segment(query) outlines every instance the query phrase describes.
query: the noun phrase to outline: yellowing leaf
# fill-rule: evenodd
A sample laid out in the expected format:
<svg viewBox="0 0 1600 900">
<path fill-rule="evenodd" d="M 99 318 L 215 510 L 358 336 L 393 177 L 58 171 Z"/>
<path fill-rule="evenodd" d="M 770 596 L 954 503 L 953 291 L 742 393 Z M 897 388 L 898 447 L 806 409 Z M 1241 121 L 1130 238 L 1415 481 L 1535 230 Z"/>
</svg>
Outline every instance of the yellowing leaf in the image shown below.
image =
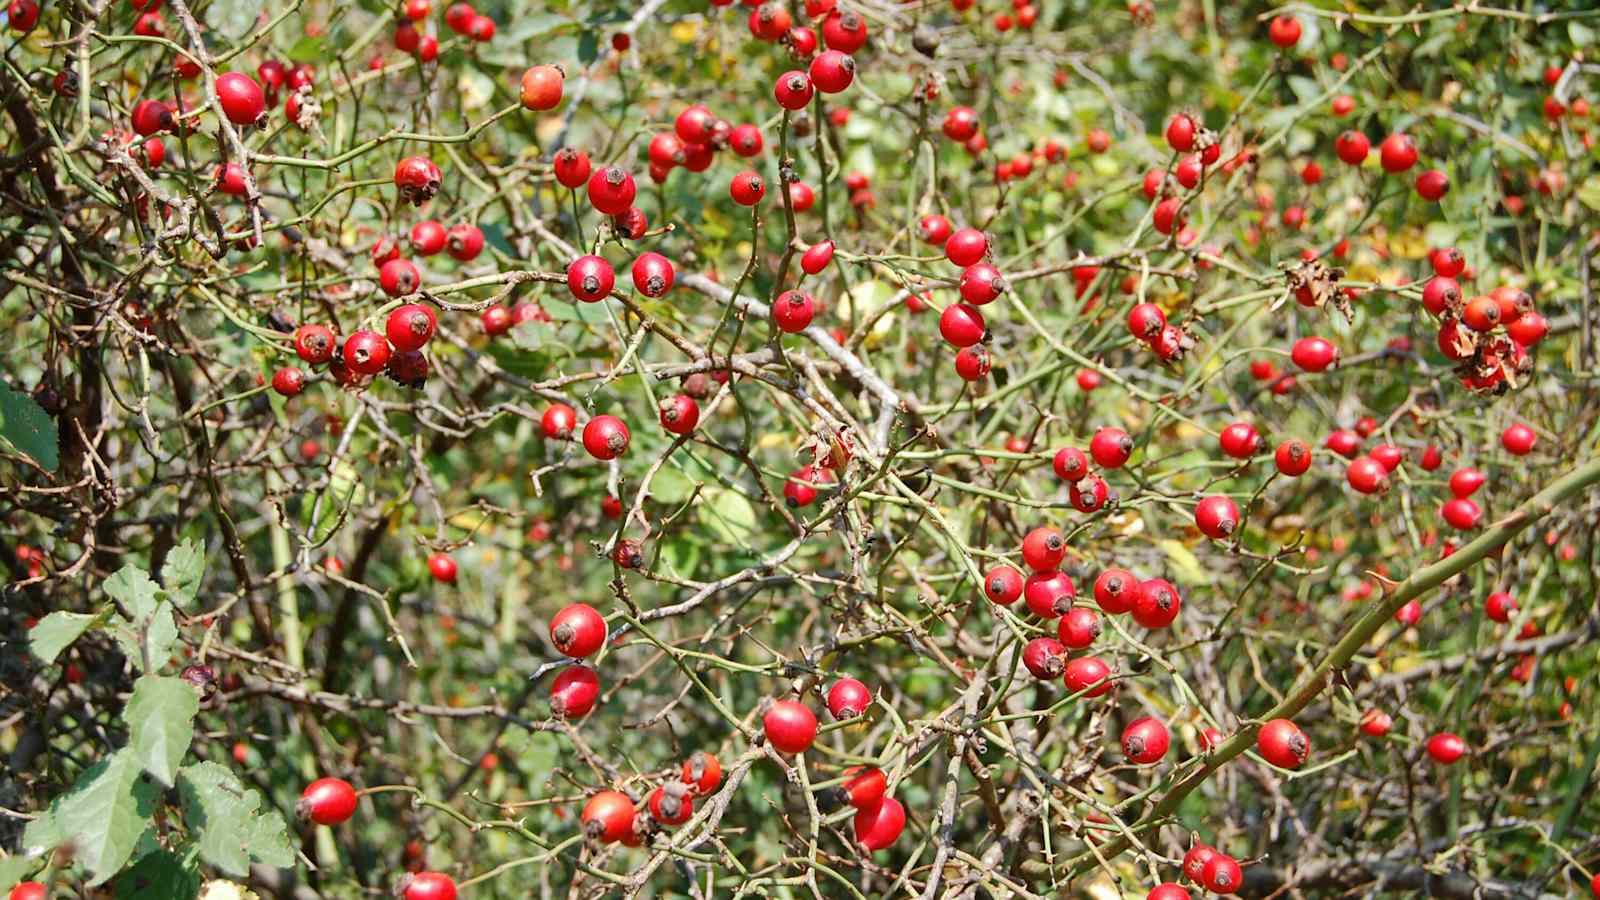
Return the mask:
<svg viewBox="0 0 1600 900">
<path fill-rule="evenodd" d="M 1428 661 L 1421 657 L 1408 655 L 1395 658 L 1390 662 L 1390 671 L 1397 674 L 1413 670 L 1425 664 Z"/>
<path fill-rule="evenodd" d="M 1589 177 L 1576 189 L 1576 194 L 1580 202 L 1592 210 L 1600 211 L 1600 177 Z"/>
<path fill-rule="evenodd" d="M 457 92 L 463 109 L 470 110 L 481 108 L 488 104 L 493 95 L 494 85 L 490 78 L 476 71 L 464 70 L 458 79 Z"/>
<path fill-rule="evenodd" d="M 850 286 L 849 291 L 842 291 L 835 301 L 838 317 L 847 320 L 853 317 L 853 311 L 863 315 L 877 308 L 891 297 L 895 290 L 892 286 L 875 280 L 868 280 Z"/>
<path fill-rule="evenodd" d="M 548 145 L 554 142 L 561 132 L 563 121 L 561 116 L 547 116 L 541 118 L 536 125 L 536 132 L 543 144 Z"/>
<path fill-rule="evenodd" d="M 1113 177 L 1119 172 L 1120 167 L 1115 159 L 1105 154 L 1098 154 L 1091 157 L 1089 161 L 1090 167 L 1096 175 L 1104 177 Z"/>
<path fill-rule="evenodd" d="M 1419 259 L 1424 257 L 1430 249 L 1423 230 L 1415 227 L 1407 227 L 1394 234 L 1391 238 L 1389 246 L 1392 255 L 1406 259 Z"/>
<path fill-rule="evenodd" d="M 200 895 L 200 900 L 256 900 L 257 894 L 233 882 L 224 880 L 215 880 L 205 884 Z"/>
<path fill-rule="evenodd" d="M 698 21 L 689 19 L 683 19 L 674 24 L 671 28 L 669 33 L 674 41 L 685 44 L 693 42 L 697 36 L 699 31 Z"/>
<path fill-rule="evenodd" d="M 1182 543 L 1174 539 L 1162 539 L 1157 542 L 1158 546 L 1167 554 L 1169 561 L 1177 571 L 1180 581 L 1192 583 L 1204 583 L 1210 580 L 1208 574 L 1192 551 Z"/>
</svg>

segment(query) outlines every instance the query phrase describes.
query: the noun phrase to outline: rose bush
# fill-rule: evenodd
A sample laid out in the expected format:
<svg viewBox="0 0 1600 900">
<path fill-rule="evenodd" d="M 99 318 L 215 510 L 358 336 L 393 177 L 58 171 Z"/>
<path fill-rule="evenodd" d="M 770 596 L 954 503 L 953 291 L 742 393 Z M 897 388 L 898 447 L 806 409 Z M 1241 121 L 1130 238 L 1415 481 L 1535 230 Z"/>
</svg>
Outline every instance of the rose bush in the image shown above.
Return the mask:
<svg viewBox="0 0 1600 900">
<path fill-rule="evenodd" d="M 34 897 L 672 896 L 963 897 L 1274 895 L 1600 896 L 1595 721 L 1600 419 L 1593 293 L 1600 189 L 1590 110 L 1597 11 L 1525 3 L 1434 8 L 938 0 L 777 2 L 229 4 L 10 0 L 0 70 L 0 315 L 11 351 L 0 365 L 0 538 L 9 570 L 0 659 L 0 891 Z"/>
</svg>

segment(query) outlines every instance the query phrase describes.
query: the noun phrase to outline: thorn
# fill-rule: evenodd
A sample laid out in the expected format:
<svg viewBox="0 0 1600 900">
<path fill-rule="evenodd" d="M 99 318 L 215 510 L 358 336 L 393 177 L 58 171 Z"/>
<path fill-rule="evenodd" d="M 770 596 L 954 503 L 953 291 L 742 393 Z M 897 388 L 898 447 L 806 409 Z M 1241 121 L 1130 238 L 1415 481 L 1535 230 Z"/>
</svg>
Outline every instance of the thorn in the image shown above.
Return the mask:
<svg viewBox="0 0 1600 900">
<path fill-rule="evenodd" d="M 1380 584 L 1383 589 L 1385 596 L 1392 594 L 1397 586 L 1401 585 L 1402 582 L 1391 579 L 1373 570 L 1367 570 L 1364 574 L 1371 577 Z"/>
</svg>

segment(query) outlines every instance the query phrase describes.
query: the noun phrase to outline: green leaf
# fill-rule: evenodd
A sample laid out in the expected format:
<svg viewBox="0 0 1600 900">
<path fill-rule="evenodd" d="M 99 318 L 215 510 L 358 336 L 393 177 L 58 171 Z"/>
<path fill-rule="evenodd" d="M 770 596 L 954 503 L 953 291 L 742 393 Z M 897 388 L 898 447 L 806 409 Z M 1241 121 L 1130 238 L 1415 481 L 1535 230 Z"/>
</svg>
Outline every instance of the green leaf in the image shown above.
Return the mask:
<svg viewBox="0 0 1600 900">
<path fill-rule="evenodd" d="M 156 610 L 159 604 L 158 593 L 161 587 L 155 583 L 144 569 L 131 564 L 125 566 L 106 580 L 103 585 L 107 594 L 121 603 L 131 617 L 135 626 L 142 628 L 144 623 Z"/>
<path fill-rule="evenodd" d="M 552 13 L 534 13 L 517 17 L 502 39 L 508 44 L 517 43 L 576 24 L 569 19 Z"/>
<path fill-rule="evenodd" d="M 123 748 L 85 771 L 71 790 L 56 799 L 50 807 L 52 848 L 64 839 L 71 839 L 77 861 L 91 874 L 90 886 L 102 884 L 123 868 L 148 828 L 158 800 L 158 793 L 154 785 L 141 778 L 141 769 L 132 748 Z"/>
<path fill-rule="evenodd" d="M 593 29 L 583 31 L 580 37 L 578 45 L 577 56 L 580 62 L 586 66 L 597 59 L 599 46 L 598 35 Z"/>
<path fill-rule="evenodd" d="M 674 536 L 658 544 L 661 562 L 671 571 L 684 576 L 689 576 L 694 573 L 702 556 L 699 544 L 678 536 Z"/>
<path fill-rule="evenodd" d="M 1303 103 L 1317 97 L 1321 92 L 1321 87 L 1313 80 L 1304 76 L 1290 75 L 1287 79 L 1289 85 L 1298 100 Z"/>
<path fill-rule="evenodd" d="M 530 320 L 518 324 L 512 330 L 513 343 L 525 350 L 569 356 L 573 355 L 571 347 L 559 335 L 554 324 L 536 320 Z"/>
<path fill-rule="evenodd" d="M 688 499 L 693 493 L 694 483 L 688 476 L 669 465 L 660 469 L 650 483 L 650 493 L 652 498 L 665 504 L 678 504 Z"/>
<path fill-rule="evenodd" d="M 754 508 L 743 495 L 735 491 L 718 486 L 709 488 L 702 492 L 704 502 L 699 511 L 701 522 L 725 542 L 736 547 L 748 547 L 756 543 L 757 518 Z"/>
<path fill-rule="evenodd" d="M 199 708 L 199 698 L 195 689 L 180 679 L 146 674 L 137 680 L 132 694 L 121 715 L 130 728 L 130 743 L 145 771 L 169 787 L 173 785 L 178 767 L 187 753 L 193 738 L 194 718 Z"/>
<path fill-rule="evenodd" d="M 179 631 L 170 603 L 163 602 L 151 618 L 143 636 L 144 643 L 148 647 L 150 663 L 153 668 L 152 674 L 164 667 L 170 661 L 173 650 L 179 639 Z M 136 651 L 130 658 L 142 663 L 143 655 L 137 651 L 136 645 Z"/>
<path fill-rule="evenodd" d="M 112 614 L 109 624 L 109 631 L 120 647 L 125 657 L 139 667 L 142 672 L 144 647 L 140 633 L 125 619 L 118 615 Z"/>
<path fill-rule="evenodd" d="M 21 849 L 29 855 L 41 854 L 53 849 L 61 843 L 60 831 L 50 810 L 39 813 L 24 829 Z"/>
<path fill-rule="evenodd" d="M 338 517 L 336 507 L 347 505 L 352 508 L 358 508 L 364 505 L 367 498 L 368 485 L 362 474 L 347 456 L 341 458 L 333 465 L 329 475 L 329 490 L 331 494 L 329 499 L 339 501 L 335 503 L 324 503 L 324 517 L 322 522 L 317 523 L 320 529 Z M 316 504 L 307 502 L 305 505 L 308 511 Z"/>
<path fill-rule="evenodd" d="M 539 301 L 539 304 L 554 321 L 577 321 L 586 322 L 590 319 L 585 316 L 577 305 L 551 297 L 545 297 Z"/>
<path fill-rule="evenodd" d="M 294 853 L 283 818 L 274 810 L 259 811 L 263 800 L 258 792 L 247 788 L 227 769 L 215 763 L 203 762 L 187 766 L 179 771 L 178 786 L 187 821 L 197 836 L 196 844 L 202 859 L 229 874 L 246 876 L 251 858 L 272 867 L 285 868 L 294 864 Z"/>
<path fill-rule="evenodd" d="M 194 599 L 203 573 L 205 558 L 203 549 L 192 539 L 185 539 L 169 552 L 161 570 L 165 590 L 176 603 L 186 603 Z"/>
<path fill-rule="evenodd" d="M 195 866 L 185 864 L 182 858 L 170 851 L 160 850 L 145 855 L 132 867 L 118 877 L 114 886 L 116 900 L 193 900 L 198 896 L 201 882 L 199 872 Z"/>
<path fill-rule="evenodd" d="M 512 374 L 532 380 L 544 379 L 549 371 L 550 357 L 544 353 L 530 352 L 503 341 L 496 341 L 488 345 L 488 351 L 500 368 Z M 514 339 L 519 328 L 512 328 Z"/>
<path fill-rule="evenodd" d="M 326 39 L 320 36 L 316 37 L 306 36 L 297 41 L 286 54 L 289 59 L 298 63 L 316 63 L 327 57 Z"/>
<path fill-rule="evenodd" d="M 55 422 L 30 396 L 13 390 L 8 386 L 0 383 L 0 435 L 18 450 L 33 458 L 49 471 L 55 471 L 59 463 L 58 430 Z"/>
<path fill-rule="evenodd" d="M 480 229 L 484 236 L 486 243 L 502 252 L 508 257 L 517 258 L 517 252 L 506 237 L 503 225 L 496 223 L 481 223 Z"/>
<path fill-rule="evenodd" d="M 29 633 L 29 644 L 31 652 L 45 664 L 53 663 L 60 653 L 74 642 L 95 623 L 99 616 L 65 612 L 54 612 L 39 621 Z"/>
<path fill-rule="evenodd" d="M 0 895 L 8 896 L 11 889 L 39 867 L 41 861 L 37 859 L 21 854 L 17 854 L 0 860 Z"/>
<path fill-rule="evenodd" d="M 584 20 L 587 25 L 605 30 L 605 26 L 611 25 L 629 20 L 631 10 L 625 9 L 611 9 L 594 13 Z"/>
<path fill-rule="evenodd" d="M 553 734 L 546 732 L 532 732 L 526 734 L 525 740 L 518 753 L 519 764 L 527 767 L 526 771 L 535 772 L 553 772 L 562 751 L 561 741 Z"/>
</svg>

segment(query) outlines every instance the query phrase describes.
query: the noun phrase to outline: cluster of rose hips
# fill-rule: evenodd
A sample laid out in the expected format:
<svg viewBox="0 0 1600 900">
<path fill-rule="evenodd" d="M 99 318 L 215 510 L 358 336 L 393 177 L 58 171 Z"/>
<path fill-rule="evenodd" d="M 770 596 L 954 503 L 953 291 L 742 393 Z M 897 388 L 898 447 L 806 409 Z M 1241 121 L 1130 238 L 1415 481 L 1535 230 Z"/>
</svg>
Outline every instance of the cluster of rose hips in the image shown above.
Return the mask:
<svg viewBox="0 0 1600 900">
<path fill-rule="evenodd" d="M 340 386 L 359 387 L 371 377 L 384 372 L 401 386 L 420 387 L 428 377 L 431 366 L 421 351 L 437 331 L 437 317 L 431 306 L 410 302 L 394 309 L 387 318 L 384 335 L 363 328 L 341 339 L 326 325 L 311 323 L 300 325 L 293 334 L 294 350 L 300 359 L 311 366 L 327 365 L 331 376 Z M 307 382 L 307 375 L 299 368 L 285 367 L 275 372 L 271 383 L 274 390 L 282 396 L 292 397 L 301 393 Z"/>
<path fill-rule="evenodd" d="M 1095 611 L 1075 605 L 1076 591 L 1071 581 L 1059 567 L 1066 553 L 1065 539 L 1055 528 L 1039 527 L 1027 534 L 1022 545 L 1022 560 L 1032 572 L 1026 579 L 1012 565 L 997 565 L 984 576 L 984 594 L 993 602 L 1006 606 L 1024 597 L 1031 612 L 1045 620 L 1056 620 L 1057 638 L 1037 637 L 1023 646 L 1022 663 L 1032 676 L 1041 680 L 1061 677 L 1067 689 L 1075 695 L 1098 698 L 1112 689 L 1111 668 L 1093 654 L 1069 658 L 1070 652 L 1090 649 L 1102 630 Z M 1169 628 L 1181 610 L 1181 597 L 1176 587 L 1164 579 L 1141 580 L 1125 569 L 1106 569 L 1095 579 L 1093 597 L 1103 613 L 1110 615 L 1129 613 L 1138 624 L 1151 629 Z M 1310 739 L 1291 720 L 1275 719 L 1264 724 L 1256 735 L 1256 750 L 1269 764 L 1291 770 L 1300 768 L 1310 755 Z M 1156 717 L 1144 716 L 1127 723 L 1119 741 L 1125 758 L 1134 765 L 1152 765 L 1165 758 L 1172 741 L 1167 725 Z M 1205 860 L 1184 869 L 1191 879 L 1217 893 L 1234 893 L 1243 878 L 1237 861 L 1206 848 Z M 1101 442 L 1101 455 L 1120 465 L 1132 447 L 1111 433 Z M 1151 893 L 1151 897 L 1185 897 L 1189 894 L 1178 884 L 1166 884 Z M 1219 746 L 1224 737 L 1211 728 L 1202 735 L 1202 748 L 1208 752 Z M 1217 860 L 1207 871 L 1206 862 Z"/>
<path fill-rule="evenodd" d="M 642 813 L 633 799 L 619 790 L 603 790 L 589 797 L 581 816 L 586 836 L 601 842 L 640 846 L 656 826 L 675 827 L 691 819 L 695 799 L 710 796 L 721 782 L 721 767 L 715 757 L 700 750 L 683 763 L 681 778 L 668 778 L 649 794 Z M 845 771 L 844 798 L 859 810 L 855 822 L 858 841 L 872 851 L 884 848 L 897 838 L 905 823 L 904 809 L 887 791 L 887 784 L 881 770 L 857 768 Z M 591 606 L 579 603 L 567 606 L 550 621 L 550 638 L 557 651 L 575 659 L 587 658 L 604 646 L 609 632 L 604 618 Z M 777 701 L 763 713 L 763 728 L 767 742 L 779 752 L 793 754 L 807 751 L 817 735 L 818 721 L 809 708 L 797 701 Z M 599 698 L 600 684 L 594 669 L 576 662 L 560 671 L 551 684 L 550 703 L 552 715 L 574 721 L 590 714 Z M 871 690 L 857 679 L 843 678 L 834 684 L 827 695 L 827 706 L 837 721 L 862 715 L 872 702 Z"/>
<path fill-rule="evenodd" d="M 46 559 L 46 554 L 42 549 L 25 544 L 18 544 L 14 552 L 17 562 L 27 567 L 27 578 L 34 579 L 41 577 Z"/>
<path fill-rule="evenodd" d="M 1416 166 L 1419 155 L 1414 139 L 1405 133 L 1398 132 L 1387 135 L 1378 146 L 1380 166 L 1388 175 L 1400 175 Z M 1371 141 L 1362 131 L 1346 130 L 1337 136 L 1334 143 L 1334 154 L 1343 162 L 1352 166 L 1362 166 L 1371 151 Z M 1418 175 L 1414 183 L 1415 193 L 1426 201 L 1437 202 L 1449 191 L 1448 176 L 1436 169 L 1427 169 Z"/>
<path fill-rule="evenodd" d="M 1497 287 L 1487 294 L 1465 299 L 1460 282 L 1471 277 L 1463 255 L 1454 248 L 1436 248 L 1428 254 L 1433 276 L 1424 284 L 1421 297 L 1424 309 L 1440 321 L 1437 337 L 1438 349 L 1457 364 L 1462 385 L 1475 392 L 1499 392 L 1516 386 L 1519 379 L 1532 371 L 1533 361 L 1528 351 L 1548 334 L 1548 321 L 1534 309 L 1533 297 L 1525 291 L 1505 284 Z"/>
<path fill-rule="evenodd" d="M 1180 861 L 1184 879 L 1213 893 L 1225 895 L 1237 893 L 1243 883 L 1243 868 L 1237 859 L 1196 840 Z M 1278 767 L 1293 770 L 1303 765 L 1309 753 L 1309 741 L 1301 730 L 1288 719 L 1274 719 L 1265 723 L 1258 732 L 1257 751 L 1266 761 Z M 1123 737 L 1124 752 L 1133 763 L 1147 764 L 1157 761 L 1167 748 L 1169 739 L 1165 728 L 1158 720 L 1143 718 L 1130 724 Z M 1148 891 L 1146 900 L 1190 900 L 1192 894 L 1179 882 L 1165 882 Z M 1207 728 L 1202 736 L 1202 748 L 1209 753 L 1221 742 L 1221 734 Z"/>
<path fill-rule="evenodd" d="M 575 602 L 563 608 L 550 622 L 550 638 L 553 646 L 564 655 L 578 661 L 591 656 L 605 645 L 608 635 L 608 627 L 603 616 L 590 605 Z M 571 720 L 584 718 L 594 707 L 600 692 L 600 683 L 595 670 L 578 662 L 560 671 L 551 683 L 550 702 L 552 715 Z"/>
<path fill-rule="evenodd" d="M 870 852 L 881 850 L 893 844 L 903 831 L 906 820 L 904 806 L 890 794 L 886 776 L 878 767 L 853 765 L 842 772 L 839 786 L 823 795 L 825 811 L 847 804 L 857 810 L 853 822 L 856 844 Z M 762 717 L 764 738 L 774 750 L 789 755 L 807 752 L 818 734 L 818 719 L 806 704 L 793 700 L 778 700 L 767 705 Z M 836 721 L 848 721 L 864 715 L 873 702 L 872 690 L 858 679 L 846 677 L 834 682 L 826 696 L 827 709 Z"/>
<path fill-rule="evenodd" d="M 746 19 L 751 35 L 765 42 L 783 44 L 796 58 L 810 58 L 819 47 L 818 30 L 825 47 L 846 54 L 854 53 L 867 43 L 868 31 L 865 18 L 854 11 L 837 10 L 837 0 L 805 0 L 804 9 L 807 16 L 818 25 L 817 29 L 795 24 L 793 16 L 784 4 L 775 0 L 742 0 L 744 6 L 753 8 Z M 718 7 L 732 6 L 734 0 L 712 0 L 712 5 Z"/>
<path fill-rule="evenodd" d="M 791 472 L 786 480 L 783 492 L 786 504 L 791 508 L 803 508 L 814 502 L 820 490 L 827 490 L 839 481 L 839 474 L 844 471 L 853 455 L 853 441 L 847 432 L 843 432 L 826 442 L 826 446 L 816 457 L 815 461 Z"/>
<path fill-rule="evenodd" d="M 1585 150 L 1592 150 L 1595 145 L 1595 135 L 1583 122 L 1574 120 L 1583 120 L 1590 116 L 1592 106 L 1585 97 L 1574 97 L 1565 104 L 1553 93 L 1546 96 L 1542 104 L 1543 115 L 1552 123 L 1567 121 L 1578 134 Z M 1547 66 L 1543 73 L 1543 82 L 1552 89 L 1560 83 L 1566 70 L 1564 66 L 1553 63 Z M 1541 193 L 1550 194 L 1554 188 L 1553 183 L 1565 179 L 1560 173 L 1547 170 L 1539 176 L 1538 187 Z M 1507 209 L 1515 214 L 1521 210 L 1511 209 L 1511 200 L 1521 200 L 1516 197 L 1506 197 Z M 1595 883 L 1600 886 L 1600 876 Z M 1600 887 L 1595 892 L 1600 897 Z"/>
<path fill-rule="evenodd" d="M 1031 30 L 1036 23 L 1038 15 L 1037 7 L 1027 0 L 1012 0 L 1013 12 L 1000 11 L 994 14 L 991 21 L 996 32 L 1004 33 L 1009 31 L 1014 27 L 1019 27 L 1025 30 Z M 971 7 L 976 0 L 952 0 L 952 7 L 959 11 Z"/>
<path fill-rule="evenodd" d="M 642 847 L 647 838 L 661 828 L 669 828 L 684 824 L 693 816 L 694 800 L 711 796 L 721 784 L 722 768 L 716 757 L 704 751 L 695 751 L 676 771 L 650 792 L 641 809 L 632 797 L 621 791 L 609 789 L 598 791 L 588 798 L 579 817 L 586 837 L 601 844 L 619 843 L 631 847 Z"/>
<path fill-rule="evenodd" d="M 297 805 L 297 812 L 301 819 L 323 826 L 337 826 L 349 820 L 356 810 L 360 795 L 347 781 L 332 777 L 325 777 L 314 781 L 305 788 Z M 454 879 L 444 873 L 429 871 L 415 871 L 403 875 L 396 888 L 396 895 L 405 900 L 456 900 L 458 892 Z M 407 855 L 411 856 L 411 848 L 408 844 Z M 420 858 L 420 846 L 416 855 Z"/>
<path fill-rule="evenodd" d="M 996 163 L 994 172 L 997 183 L 1026 178 L 1032 173 L 1036 165 L 1041 167 L 1066 160 L 1067 148 L 1062 142 L 1054 138 L 1040 140 L 1033 153 L 1024 151 Z M 969 155 L 978 156 L 988 149 L 988 139 L 981 129 L 981 118 L 971 106 L 957 105 L 946 111 L 940 127 L 946 138 L 963 147 Z M 1089 135 L 1088 143 L 1092 152 L 1102 152 L 1109 147 L 1109 135 L 1097 129 Z M 931 83 L 924 93 L 930 99 L 937 94 L 936 83 Z"/>
<path fill-rule="evenodd" d="M 1088 454 L 1075 447 L 1061 448 L 1053 457 L 1052 466 L 1056 476 L 1067 483 L 1069 503 L 1081 513 L 1094 513 L 1117 498 L 1094 466 L 1104 470 L 1118 469 L 1127 463 L 1135 447 L 1132 437 L 1121 428 L 1107 426 L 1098 429 L 1091 439 Z"/>
<path fill-rule="evenodd" d="M 586 837 L 601 843 L 620 843 L 639 847 L 656 826 L 672 827 L 687 822 L 692 815 L 694 799 L 711 795 L 721 782 L 721 767 L 714 756 L 699 750 L 683 763 L 681 778 L 669 778 L 652 792 L 641 814 L 632 798 L 618 790 L 601 790 L 589 797 L 580 815 Z M 603 648 L 608 636 L 607 624 L 599 612 L 587 604 L 577 603 L 563 608 L 550 622 L 550 640 L 559 652 L 574 659 L 584 659 Z M 585 717 L 594 709 L 600 694 L 600 681 L 594 669 L 579 662 L 562 669 L 550 684 L 551 715 L 571 721 Z"/>
<path fill-rule="evenodd" d="M 1195 341 L 1187 332 L 1175 325 L 1168 323 L 1164 310 L 1157 304 L 1150 302 L 1140 302 L 1130 308 L 1127 318 L 1127 326 L 1131 335 L 1149 347 L 1164 362 L 1180 361 L 1185 354 L 1195 346 Z"/>
<path fill-rule="evenodd" d="M 1339 429 L 1330 433 L 1323 446 L 1348 460 L 1345 480 L 1356 492 L 1368 495 L 1382 495 L 1390 487 L 1389 476 L 1404 462 L 1406 451 L 1393 444 L 1380 444 L 1363 453 L 1361 443 L 1377 429 L 1376 421 L 1364 416 L 1354 431 Z M 1465 468 L 1453 474 L 1448 484 L 1454 497 L 1440 507 L 1441 518 L 1452 527 L 1464 531 L 1475 529 L 1481 523 L 1482 509 L 1470 498 L 1486 478 L 1475 469 Z M 1194 513 L 1195 526 L 1209 538 L 1220 540 L 1232 534 L 1241 520 L 1236 502 L 1223 495 L 1210 495 L 1198 501 Z M 1226 456 L 1247 463 L 1259 453 L 1266 443 L 1255 427 L 1245 422 L 1234 422 L 1219 432 L 1219 447 Z M 1281 441 L 1272 456 L 1278 474 L 1295 478 L 1308 472 L 1314 456 L 1309 445 L 1296 437 Z M 1502 433 L 1502 446 L 1509 452 L 1520 457 L 1532 451 L 1538 436 L 1528 425 L 1516 423 Z M 1424 471 L 1434 471 L 1443 463 L 1443 455 L 1431 444 L 1422 453 L 1418 462 Z M 1067 452 L 1065 459 L 1058 454 L 1058 467 L 1063 464 L 1071 468 L 1078 459 Z"/>
<path fill-rule="evenodd" d="M 741 158 L 755 158 L 764 151 L 764 139 L 759 126 L 747 123 L 736 126 L 717 116 L 704 104 L 693 104 L 681 111 L 675 119 L 673 130 L 656 133 L 649 142 L 646 151 L 652 180 L 657 183 L 664 182 L 674 168 L 681 167 L 690 172 L 702 172 L 709 168 L 719 150 L 728 149 Z M 559 178 L 568 187 L 576 187 L 564 178 Z M 796 192 L 791 187 L 791 197 Z"/>
<path fill-rule="evenodd" d="M 643 237 L 648 226 L 644 212 L 633 204 L 638 192 L 632 173 L 619 166 L 611 165 L 594 170 L 586 152 L 572 148 L 562 148 L 554 157 L 553 170 L 557 182 L 573 190 L 585 185 L 590 205 L 597 211 L 611 218 L 614 230 L 619 236 L 631 239 Z M 612 295 L 616 281 L 615 271 L 609 261 L 595 254 L 584 254 L 573 259 L 567 266 L 566 282 L 573 297 L 584 303 L 598 303 Z M 675 268 L 663 254 L 651 251 L 641 254 L 633 261 L 631 272 L 635 288 L 643 297 L 662 298 L 672 289 L 675 279 Z"/>
<path fill-rule="evenodd" d="M 1390 444 L 1379 445 L 1364 455 L 1359 453 L 1361 435 L 1344 431 L 1337 431 L 1329 436 L 1327 447 L 1350 460 L 1345 477 L 1353 489 L 1364 494 L 1383 494 L 1389 487 L 1388 477 L 1403 461 L 1404 453 L 1400 448 Z M 1454 473 L 1448 481 L 1453 497 L 1440 507 L 1440 517 L 1456 530 L 1469 531 L 1479 527 L 1483 511 L 1470 496 L 1485 482 L 1485 477 L 1475 469 L 1465 468 Z M 1525 424 L 1515 423 L 1502 432 L 1502 446 L 1513 455 L 1522 456 L 1531 452 L 1537 440 L 1537 434 Z M 1434 447 L 1429 446 L 1419 462 L 1425 471 L 1434 471 L 1442 462 L 1442 457 Z"/>
<path fill-rule="evenodd" d="M 1463 757 L 1468 751 L 1468 746 L 1462 738 L 1451 732 L 1440 732 L 1430 736 L 1424 743 L 1424 750 L 1429 758 L 1441 765 L 1451 765 Z M 1357 726 L 1363 735 L 1375 738 L 1382 738 L 1388 735 L 1393 725 L 1392 717 L 1378 709 L 1369 709 L 1362 716 Z"/>
<path fill-rule="evenodd" d="M 992 357 L 984 344 L 990 336 L 984 317 L 978 308 L 995 300 L 1007 287 L 1004 277 L 989 261 L 991 250 L 989 237 L 977 228 L 969 227 L 953 230 L 943 215 L 933 214 L 921 219 L 919 230 L 923 240 L 930 245 L 941 248 L 947 260 L 962 269 L 958 284 L 961 301 L 949 304 L 941 313 L 939 321 L 940 336 L 948 343 L 958 349 L 954 363 L 955 371 L 964 381 L 975 382 L 987 376 L 992 368 Z"/>
<path fill-rule="evenodd" d="M 414 56 L 420 63 L 429 63 L 437 59 L 440 48 L 437 36 L 420 30 L 419 26 L 427 20 L 433 10 L 431 0 L 405 0 L 393 37 L 395 49 Z M 459 2 L 447 8 L 444 18 L 447 27 L 455 33 L 480 43 L 492 40 L 497 25 L 491 17 L 478 13 L 469 3 Z"/>
<path fill-rule="evenodd" d="M 1207 129 L 1187 112 L 1179 112 L 1169 119 L 1164 134 L 1170 149 L 1181 155 L 1173 168 L 1173 178 L 1183 189 L 1193 190 L 1203 185 L 1205 169 L 1220 160 L 1221 146 L 1219 136 Z M 1152 211 L 1152 225 L 1161 234 L 1172 235 L 1186 227 L 1186 200 L 1174 192 L 1165 172 L 1154 168 L 1146 173 L 1142 187 L 1146 198 L 1156 203 Z M 1179 244 L 1186 246 L 1193 241 L 1192 235 L 1179 238 Z"/>
</svg>

